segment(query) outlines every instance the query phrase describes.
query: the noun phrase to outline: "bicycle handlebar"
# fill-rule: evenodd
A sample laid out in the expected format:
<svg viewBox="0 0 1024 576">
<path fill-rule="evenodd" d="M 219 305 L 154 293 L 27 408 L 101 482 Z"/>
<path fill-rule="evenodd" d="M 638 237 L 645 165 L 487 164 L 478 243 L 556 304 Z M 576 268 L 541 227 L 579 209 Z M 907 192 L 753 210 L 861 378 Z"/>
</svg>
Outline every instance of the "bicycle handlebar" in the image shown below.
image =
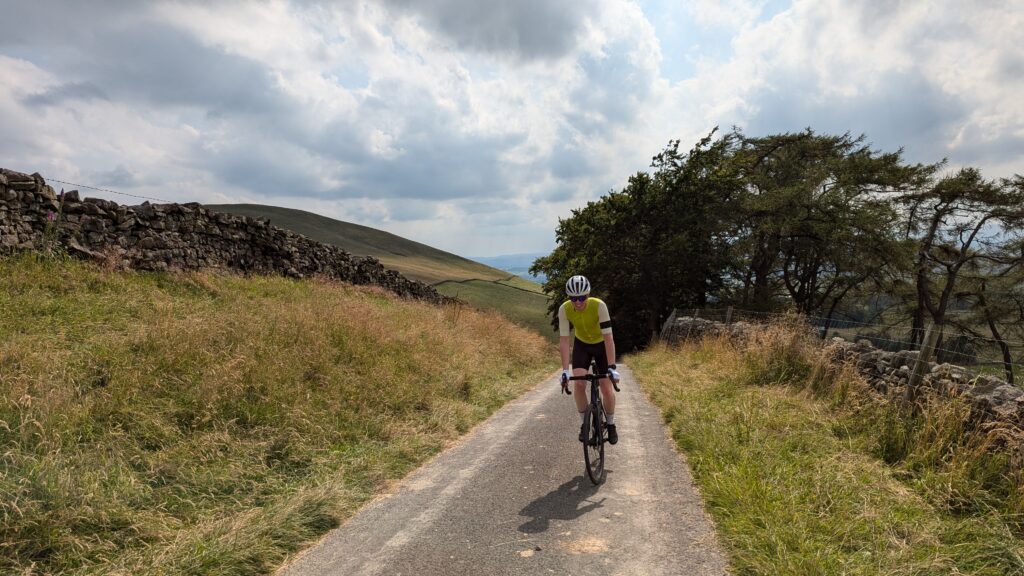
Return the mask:
<svg viewBox="0 0 1024 576">
<path fill-rule="evenodd" d="M 604 373 L 606 374 L 589 374 L 582 376 L 573 376 L 569 377 L 569 381 L 595 381 L 607 378 L 610 380 L 616 392 L 621 392 L 615 380 L 611 379 L 610 374 Z"/>
</svg>

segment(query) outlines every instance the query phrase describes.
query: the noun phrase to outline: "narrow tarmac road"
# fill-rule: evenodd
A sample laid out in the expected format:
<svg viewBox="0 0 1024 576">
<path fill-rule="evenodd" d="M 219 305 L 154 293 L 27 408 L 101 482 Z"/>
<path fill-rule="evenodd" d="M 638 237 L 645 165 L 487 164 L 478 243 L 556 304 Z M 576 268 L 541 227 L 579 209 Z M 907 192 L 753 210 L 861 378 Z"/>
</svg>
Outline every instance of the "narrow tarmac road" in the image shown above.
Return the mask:
<svg viewBox="0 0 1024 576">
<path fill-rule="evenodd" d="M 595 487 L 585 475 L 581 445 L 578 441 L 579 420 L 571 398 L 561 394 L 556 379 L 549 379 L 478 426 L 465 439 L 406 478 L 394 494 L 376 500 L 278 572 L 280 576 L 340 575 L 351 576 L 515 575 L 727 575 L 725 561 L 686 464 L 674 448 L 657 411 L 639 389 L 629 369 L 623 366 L 616 416 L 621 441 L 606 448 L 607 481 Z"/>
</svg>

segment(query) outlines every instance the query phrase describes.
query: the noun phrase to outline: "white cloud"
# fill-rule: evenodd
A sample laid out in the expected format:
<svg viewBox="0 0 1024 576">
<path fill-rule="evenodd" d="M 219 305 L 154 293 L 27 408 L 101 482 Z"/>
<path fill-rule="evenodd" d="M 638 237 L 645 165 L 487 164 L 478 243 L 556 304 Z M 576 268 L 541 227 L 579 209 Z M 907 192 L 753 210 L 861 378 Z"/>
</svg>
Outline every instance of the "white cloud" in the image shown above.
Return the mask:
<svg viewBox="0 0 1024 576">
<path fill-rule="evenodd" d="M 878 146 L 892 150 L 904 145 L 912 160 L 934 162 L 946 156 L 957 162 L 978 164 L 996 176 L 1006 175 L 1006 166 L 992 146 L 1022 152 L 1021 131 L 1024 126 L 1024 100 L 1020 99 L 1024 65 L 1016 47 L 1024 44 L 1021 12 L 996 3 L 948 6 L 942 11 L 927 3 L 850 2 L 797 0 L 791 7 L 771 19 L 740 28 L 732 40 L 734 52 L 727 61 L 702 61 L 695 76 L 676 85 L 674 100 L 693 98 L 702 113 L 681 115 L 688 125 L 739 125 L 758 132 L 797 130 L 810 126 L 820 131 L 864 133 Z"/>
<path fill-rule="evenodd" d="M 813 127 L 820 132 L 863 132 L 880 148 L 904 147 L 914 161 L 936 161 L 947 154 L 955 162 L 979 165 L 994 177 L 1021 171 L 1024 148 L 1024 71 L 1022 10 L 996 3 L 936 7 L 925 3 L 798 1 L 787 7 L 761 0 L 701 1 L 684 5 L 656 0 L 589 0 L 583 4 L 540 1 L 490 4 L 467 0 L 315 2 L 94 2 L 88 8 L 43 0 L 3 8 L 19 25 L 0 38 L 0 155 L 15 169 L 118 184 L 127 192 L 177 200 L 262 202 L 297 207 L 381 228 L 460 253 L 527 252 L 550 248 L 558 216 L 622 184 L 671 139 L 681 139 L 685 149 L 714 126 L 739 125 L 756 134 Z M 45 37 L 24 32 L 44 23 L 49 31 Z M 673 39 L 667 54 L 665 33 L 687 36 Z"/>
</svg>

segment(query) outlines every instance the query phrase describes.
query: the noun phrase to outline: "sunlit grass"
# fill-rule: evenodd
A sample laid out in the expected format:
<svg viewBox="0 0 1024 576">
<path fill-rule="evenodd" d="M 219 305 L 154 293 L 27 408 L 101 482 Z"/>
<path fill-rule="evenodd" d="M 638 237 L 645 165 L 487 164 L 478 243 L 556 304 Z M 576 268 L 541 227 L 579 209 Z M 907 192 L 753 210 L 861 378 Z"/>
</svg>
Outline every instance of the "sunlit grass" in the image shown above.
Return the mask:
<svg viewBox="0 0 1024 576">
<path fill-rule="evenodd" d="M 287 555 L 337 523 L 392 480 L 400 477 L 552 369 L 550 345 L 532 332 L 468 307 L 440 307 L 402 300 L 386 292 L 325 281 L 298 281 L 273 277 L 246 278 L 208 273 L 161 274 L 110 273 L 82 263 L 24 258 L 0 260 L 0 573 L 249 574 L 270 572 Z"/>
<path fill-rule="evenodd" d="M 871 391 L 852 369 L 831 364 L 828 352 L 790 326 L 776 326 L 741 345 L 717 338 L 676 348 L 659 345 L 630 360 L 647 392 L 662 411 L 680 448 L 686 453 L 707 506 L 728 549 L 736 574 L 1024 574 L 1024 543 L 1021 537 L 1020 462 L 1010 458 L 1021 439 L 1008 429 L 980 428 L 966 420 L 967 406 L 951 399 L 936 399 L 910 412 Z"/>
</svg>

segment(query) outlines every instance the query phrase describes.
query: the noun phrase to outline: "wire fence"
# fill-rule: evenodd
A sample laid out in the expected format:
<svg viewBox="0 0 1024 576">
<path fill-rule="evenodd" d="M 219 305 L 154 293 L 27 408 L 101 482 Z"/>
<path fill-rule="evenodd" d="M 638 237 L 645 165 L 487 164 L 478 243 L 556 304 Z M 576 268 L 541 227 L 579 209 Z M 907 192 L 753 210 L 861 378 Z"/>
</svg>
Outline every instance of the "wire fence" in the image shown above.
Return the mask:
<svg viewBox="0 0 1024 576">
<path fill-rule="evenodd" d="M 163 203 L 174 203 L 173 201 L 152 197 L 120 192 L 114 190 L 75 183 L 65 181 L 54 178 L 48 178 L 47 182 L 54 182 L 78 188 L 84 188 L 118 195 L 142 199 L 155 201 Z"/>
<path fill-rule="evenodd" d="M 879 349 L 891 352 L 919 350 L 921 343 L 911 338 L 913 326 L 905 320 L 886 323 L 861 321 L 843 318 L 828 318 L 820 316 L 778 312 L 756 311 L 730 307 L 726 308 L 701 308 L 677 309 L 674 313 L 675 317 L 689 316 L 726 323 L 736 322 L 765 323 L 796 317 L 818 329 L 818 335 L 823 338 L 839 337 L 852 342 L 866 340 Z M 967 332 L 952 325 L 944 325 L 937 345 L 933 348 L 936 361 L 970 368 L 974 371 L 1004 377 L 1008 368 L 1015 374 L 1024 373 L 1024 342 L 1011 339 L 999 340 Z M 1009 361 L 1004 357 L 1001 345 L 1005 345 L 1009 353 Z"/>
</svg>

